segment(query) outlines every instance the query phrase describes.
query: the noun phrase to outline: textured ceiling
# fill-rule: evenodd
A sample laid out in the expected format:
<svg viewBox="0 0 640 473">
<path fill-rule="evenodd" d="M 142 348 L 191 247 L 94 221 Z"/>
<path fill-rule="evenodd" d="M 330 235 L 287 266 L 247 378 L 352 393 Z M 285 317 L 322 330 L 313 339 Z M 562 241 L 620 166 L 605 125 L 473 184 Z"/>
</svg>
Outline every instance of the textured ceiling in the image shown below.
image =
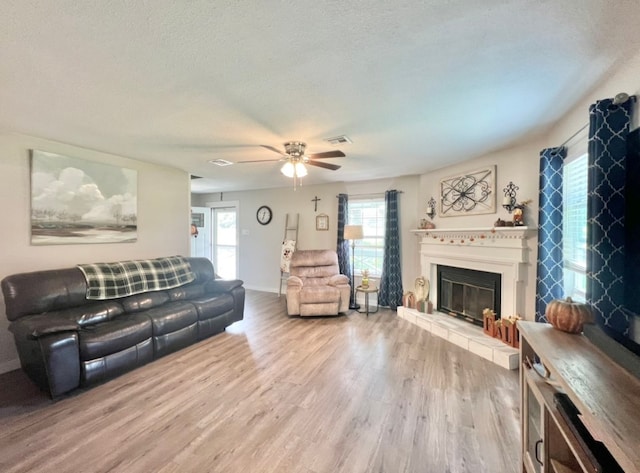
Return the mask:
<svg viewBox="0 0 640 473">
<path fill-rule="evenodd" d="M 545 130 L 624 59 L 640 50 L 639 1 L 553 0 L 477 0 L 368 2 L 352 0 L 328 1 L 289 0 L 252 2 L 196 0 L 110 1 L 60 0 L 3 0 L 0 9 L 0 128 L 175 167 L 206 178 L 194 181 L 194 191 L 223 191 L 288 186 L 291 182 L 277 171 L 281 163 L 262 163 L 215 167 L 207 161 L 220 158 L 232 161 L 278 158 L 259 144 L 280 147 L 285 140 L 306 140 L 309 153 L 340 148 L 348 157 L 326 160 L 343 166 L 338 172 L 312 167 L 304 184 L 367 179 L 421 173 L 510 145 Z M 335 147 L 322 139 L 346 133 L 354 143 Z"/>
</svg>

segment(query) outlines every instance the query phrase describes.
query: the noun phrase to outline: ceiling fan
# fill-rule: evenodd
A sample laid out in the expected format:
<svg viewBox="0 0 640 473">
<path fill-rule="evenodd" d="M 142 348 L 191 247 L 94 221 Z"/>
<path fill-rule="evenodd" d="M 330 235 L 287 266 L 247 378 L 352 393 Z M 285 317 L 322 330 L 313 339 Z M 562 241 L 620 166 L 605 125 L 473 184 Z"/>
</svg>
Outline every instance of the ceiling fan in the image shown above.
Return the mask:
<svg viewBox="0 0 640 473">
<path fill-rule="evenodd" d="M 237 164 L 263 162 L 286 161 L 282 169 L 283 174 L 287 175 L 285 168 L 294 170 L 292 171 L 305 170 L 303 175 L 306 175 L 306 170 L 303 165 L 310 165 L 332 170 L 337 170 L 342 166 L 315 160 L 320 159 L 343 157 L 347 156 L 341 151 L 337 150 L 312 154 L 305 154 L 306 143 L 298 141 L 292 141 L 284 143 L 285 152 L 274 147 L 266 145 L 259 145 L 274 152 L 282 156 L 280 159 L 268 160 L 260 160 L 238 161 Z M 296 173 L 296 177 L 304 177 L 300 173 Z M 294 177 L 294 173 L 292 175 L 287 177 Z M 298 166 L 300 164 L 303 166 Z"/>
</svg>

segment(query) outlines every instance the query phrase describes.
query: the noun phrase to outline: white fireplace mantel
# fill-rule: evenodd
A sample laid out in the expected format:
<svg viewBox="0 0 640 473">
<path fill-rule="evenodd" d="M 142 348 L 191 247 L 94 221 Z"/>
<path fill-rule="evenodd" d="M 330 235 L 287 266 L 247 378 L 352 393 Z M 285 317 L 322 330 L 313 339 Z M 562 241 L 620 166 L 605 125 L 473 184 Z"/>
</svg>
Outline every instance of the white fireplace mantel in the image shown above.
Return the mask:
<svg viewBox="0 0 640 473">
<path fill-rule="evenodd" d="M 524 313 L 525 301 L 524 293 L 527 275 L 526 267 L 529 262 L 529 245 L 526 241 L 537 234 L 537 229 L 526 227 L 495 227 L 491 228 L 440 229 L 411 230 L 420 238 L 420 249 L 422 274 L 430 279 L 433 286 L 437 280 L 437 265 L 444 265 L 501 274 L 501 317 Z M 437 307 L 437 288 L 433 287 L 431 299 Z"/>
<path fill-rule="evenodd" d="M 439 243 L 450 244 L 454 243 L 457 244 L 478 245 L 485 241 L 511 241 L 526 240 L 537 233 L 537 228 L 533 228 L 524 226 L 518 226 L 514 227 L 490 227 L 468 228 L 425 229 L 413 229 L 412 232 L 419 236 L 429 237 Z"/>
</svg>

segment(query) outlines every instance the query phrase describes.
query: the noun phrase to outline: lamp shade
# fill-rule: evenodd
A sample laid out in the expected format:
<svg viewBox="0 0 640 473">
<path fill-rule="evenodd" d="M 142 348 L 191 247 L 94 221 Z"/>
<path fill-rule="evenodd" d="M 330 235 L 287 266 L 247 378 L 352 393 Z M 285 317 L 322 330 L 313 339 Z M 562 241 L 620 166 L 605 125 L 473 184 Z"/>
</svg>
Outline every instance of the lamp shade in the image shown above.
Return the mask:
<svg viewBox="0 0 640 473">
<path fill-rule="evenodd" d="M 294 177 L 301 178 L 307 176 L 308 172 L 305 166 L 302 162 L 298 162 L 294 163 L 288 160 L 281 168 L 281 172 L 287 177 L 294 178 Z"/>
<path fill-rule="evenodd" d="M 302 162 L 299 162 L 295 164 L 295 173 L 297 177 L 302 178 L 300 177 L 305 177 L 308 173 L 306 168 Z"/>
<path fill-rule="evenodd" d="M 363 230 L 362 225 L 345 225 L 344 230 L 344 240 L 358 240 L 363 239 Z"/>
<path fill-rule="evenodd" d="M 295 169 L 293 164 L 289 161 L 288 161 L 282 166 L 281 170 L 282 174 L 283 174 L 287 177 L 293 178 L 295 173 Z"/>
</svg>

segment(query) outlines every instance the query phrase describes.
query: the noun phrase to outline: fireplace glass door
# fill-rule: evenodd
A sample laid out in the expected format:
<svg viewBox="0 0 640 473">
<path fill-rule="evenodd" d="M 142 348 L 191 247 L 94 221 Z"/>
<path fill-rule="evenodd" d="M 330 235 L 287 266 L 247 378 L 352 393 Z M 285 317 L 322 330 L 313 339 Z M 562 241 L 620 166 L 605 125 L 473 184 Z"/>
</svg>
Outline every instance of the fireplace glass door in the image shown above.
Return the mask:
<svg viewBox="0 0 640 473">
<path fill-rule="evenodd" d="M 500 297 L 501 275 L 499 274 L 453 267 L 438 265 L 437 270 L 438 278 L 437 282 L 438 292 L 438 300 L 437 309 L 442 312 L 448 313 L 455 316 L 464 318 L 477 325 L 482 325 L 482 312 L 486 307 L 500 313 Z"/>
</svg>

